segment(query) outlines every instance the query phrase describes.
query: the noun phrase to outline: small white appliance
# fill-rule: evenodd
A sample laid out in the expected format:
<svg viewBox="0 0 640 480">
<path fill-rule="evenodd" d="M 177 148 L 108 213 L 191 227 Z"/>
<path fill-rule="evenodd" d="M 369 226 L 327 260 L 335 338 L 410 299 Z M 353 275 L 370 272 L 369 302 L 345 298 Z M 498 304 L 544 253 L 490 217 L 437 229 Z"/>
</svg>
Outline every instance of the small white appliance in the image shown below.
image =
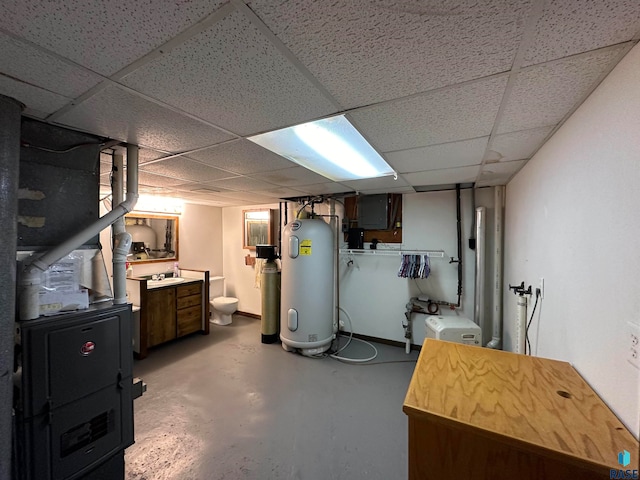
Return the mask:
<svg viewBox="0 0 640 480">
<path fill-rule="evenodd" d="M 426 338 L 432 338 L 441 340 L 469 345 L 482 346 L 482 332 L 479 326 L 469 319 L 465 317 L 455 316 L 430 315 L 425 318 L 426 332 Z"/>
</svg>

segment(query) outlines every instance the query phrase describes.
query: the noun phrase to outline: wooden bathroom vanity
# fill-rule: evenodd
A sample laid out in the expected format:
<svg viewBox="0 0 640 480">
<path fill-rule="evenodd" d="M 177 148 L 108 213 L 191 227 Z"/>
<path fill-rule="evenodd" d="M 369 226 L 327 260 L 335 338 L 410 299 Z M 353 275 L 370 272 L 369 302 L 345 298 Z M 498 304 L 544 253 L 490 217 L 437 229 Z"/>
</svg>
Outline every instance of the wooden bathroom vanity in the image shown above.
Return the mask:
<svg viewBox="0 0 640 480">
<path fill-rule="evenodd" d="M 527 480 L 562 479 L 601 480 L 609 477 L 610 470 L 638 470 L 639 443 L 569 363 L 431 339 L 427 339 L 424 344 L 402 408 L 409 420 L 409 479 L 446 479 L 450 478 L 506 480 L 511 479 Z M 630 451 L 631 463 L 624 467 L 618 464 L 618 452 Z"/>
<path fill-rule="evenodd" d="M 132 303 L 139 305 L 139 325 L 135 333 L 134 344 L 137 357 L 141 359 L 146 357 L 150 348 L 186 335 L 196 332 L 209 335 L 209 272 L 189 270 L 196 273 L 179 283 L 150 287 L 148 278 L 127 278 L 127 288 L 133 286 L 137 293 L 131 295 Z M 191 278 L 199 276 L 199 272 L 203 278 Z"/>
</svg>

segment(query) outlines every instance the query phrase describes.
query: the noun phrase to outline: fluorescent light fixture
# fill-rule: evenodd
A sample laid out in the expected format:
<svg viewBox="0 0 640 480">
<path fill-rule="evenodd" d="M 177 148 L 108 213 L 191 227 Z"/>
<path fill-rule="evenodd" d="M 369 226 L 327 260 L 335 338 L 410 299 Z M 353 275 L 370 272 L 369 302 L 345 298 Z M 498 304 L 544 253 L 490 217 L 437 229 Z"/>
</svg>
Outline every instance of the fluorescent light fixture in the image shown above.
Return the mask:
<svg viewBox="0 0 640 480">
<path fill-rule="evenodd" d="M 395 175 L 394 171 L 343 115 L 260 134 L 247 139 L 333 181 L 344 181 Z"/>
</svg>

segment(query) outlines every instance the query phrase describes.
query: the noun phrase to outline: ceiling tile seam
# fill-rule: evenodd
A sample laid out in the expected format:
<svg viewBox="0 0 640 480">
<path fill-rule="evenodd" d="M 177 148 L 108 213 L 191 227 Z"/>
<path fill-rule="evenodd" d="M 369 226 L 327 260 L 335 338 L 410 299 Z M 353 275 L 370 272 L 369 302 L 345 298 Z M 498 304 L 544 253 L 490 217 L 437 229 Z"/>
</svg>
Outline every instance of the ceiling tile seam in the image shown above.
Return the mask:
<svg viewBox="0 0 640 480">
<path fill-rule="evenodd" d="M 338 111 L 345 109 L 331 93 L 292 52 L 268 27 L 256 13 L 242 0 L 230 0 L 230 3 L 248 19 L 268 40 L 284 58 L 290 62 L 294 68 L 298 70 L 332 105 Z"/>
<path fill-rule="evenodd" d="M 73 99 L 58 92 L 53 91 L 48 89 L 32 83 L 18 78 L 8 74 L 0 72 L 0 76 L 10 79 L 21 84 L 27 85 L 36 89 L 62 97 L 67 99 L 70 101 Z"/>
<path fill-rule="evenodd" d="M 505 89 L 487 142 L 480 166 L 476 181 L 478 181 L 482 170 L 482 166 L 486 163 L 492 149 L 493 143 L 514 87 L 521 69 L 521 66 L 526 53 L 535 41 L 537 25 L 543 14 L 546 1 L 535 1 L 529 13 L 525 29 L 522 35 L 521 41 L 515 56 Z"/>
<path fill-rule="evenodd" d="M 572 115 L 596 89 L 612 71 L 615 67 L 633 47 L 636 44 L 633 42 L 624 42 L 627 44 L 611 62 L 609 67 L 598 77 L 591 88 L 587 91 L 583 97 L 576 102 L 576 103 L 558 123 L 554 127 L 535 150 L 532 153 L 530 158 L 533 158 L 537 153 L 555 134 Z M 538 129 L 542 127 L 537 127 L 528 130 Z M 604 47 L 608 49 L 612 47 Z"/>
<path fill-rule="evenodd" d="M 211 180 L 204 182 L 200 182 L 204 185 L 210 185 L 214 186 L 218 182 L 223 182 L 227 180 L 230 180 L 238 178 L 245 178 L 253 180 L 257 180 L 256 179 L 247 175 L 237 175 L 239 176 L 222 179 Z M 244 192 L 251 193 L 253 189 L 248 190 L 242 189 L 236 190 L 233 188 L 221 185 L 218 186 L 222 186 L 221 187 L 234 192 Z M 266 183 L 272 186 L 279 187 L 283 187 L 284 185 L 277 184 L 270 182 L 266 180 L 260 179 L 261 182 Z"/>
<path fill-rule="evenodd" d="M 415 150 L 417 150 L 434 147 L 438 147 L 470 141 L 474 140 L 478 140 L 489 137 L 487 135 L 481 135 L 481 136 L 465 138 L 451 141 L 434 144 L 431 144 L 403 149 L 385 151 L 384 154 L 393 154 L 401 152 L 409 152 Z"/>
<path fill-rule="evenodd" d="M 553 124 L 540 126 L 529 128 L 525 128 L 518 130 L 514 130 L 497 134 L 496 137 L 520 133 L 529 132 L 542 129 L 549 128 L 553 128 L 557 125 L 555 123 Z"/>
<path fill-rule="evenodd" d="M 142 67 L 148 64 L 186 42 L 196 35 L 209 28 L 235 11 L 235 9 L 230 3 L 226 3 L 216 10 L 196 23 L 171 38 L 167 41 L 131 63 L 109 77 L 117 82 Z"/>
<path fill-rule="evenodd" d="M 626 41 L 597 48 L 557 58 L 536 64 L 526 66 L 520 69 L 521 74 L 533 69 L 544 66 L 551 66 L 563 63 L 569 60 L 578 59 L 583 56 L 588 56 L 595 53 L 602 53 L 608 50 L 613 50 L 622 47 L 630 49 L 638 42 L 631 40 L 626 40 Z"/>
<path fill-rule="evenodd" d="M 429 173 L 450 170 L 455 170 L 463 168 L 476 167 L 481 167 L 481 163 L 475 163 L 477 164 L 466 165 L 454 167 L 449 167 L 439 168 L 424 170 L 419 170 L 408 172 L 403 172 L 402 175 L 406 175 L 418 173 Z"/>
<path fill-rule="evenodd" d="M 133 89 L 125 85 L 116 82 L 112 82 L 116 87 L 138 97 L 179 114 L 184 116 L 210 127 L 220 131 L 237 139 L 242 138 L 241 136 L 215 124 L 190 113 L 180 108 Z"/>
<path fill-rule="evenodd" d="M 105 79 L 89 89 L 79 96 L 75 98 L 52 114 L 48 115 L 45 119 L 47 122 L 54 123 L 56 122 L 58 118 L 67 113 L 73 108 L 79 105 L 104 89 L 112 83 L 110 80 L 105 78 Z"/>
<path fill-rule="evenodd" d="M 482 77 L 476 78 L 453 84 L 446 85 L 428 90 L 419 92 L 404 96 L 386 100 L 357 107 L 347 109 L 328 116 L 345 115 L 369 110 L 380 107 L 385 107 L 392 104 L 427 96 L 442 93 L 446 91 L 479 83 L 489 80 L 497 79 L 510 75 L 511 71 L 504 71 Z"/>
<path fill-rule="evenodd" d="M 98 74 L 104 80 L 46 118 L 50 122 L 55 122 L 57 118 L 69 112 L 71 109 L 87 100 L 101 91 L 109 85 L 114 85 L 122 87 L 141 96 L 142 94 L 134 90 L 119 82 L 122 78 L 180 45 L 188 40 L 193 36 L 224 18 L 235 10 L 230 4 L 226 4 L 211 14 L 172 38 L 163 44 L 141 57 L 119 71 L 107 78 Z M 233 136 L 238 137 L 235 133 L 229 132 L 218 126 L 205 122 L 201 119 L 194 118 Z"/>
<path fill-rule="evenodd" d="M 144 163 L 147 165 L 165 160 L 171 159 L 183 156 L 187 157 L 189 160 L 198 161 L 188 156 L 188 155 L 216 147 L 221 146 L 227 145 L 241 140 L 241 136 L 240 138 L 234 138 L 227 140 L 214 144 L 183 151 L 175 153 L 171 152 L 167 152 L 161 151 L 163 153 L 168 153 L 169 155 L 152 160 Z M 156 151 L 160 151 L 156 148 L 146 147 Z"/>
<path fill-rule="evenodd" d="M 106 76 L 61 55 L 54 51 L 50 50 L 22 37 L 15 34 L 14 33 L 3 28 L 0 28 L 0 33 L 5 35 L 11 38 L 15 41 L 36 50 L 45 55 L 53 58 L 67 65 L 85 72 L 86 73 L 99 77 L 103 80 L 107 78 Z"/>
<path fill-rule="evenodd" d="M 183 178 L 175 175 L 168 175 L 157 173 L 151 170 L 147 170 L 145 167 L 151 163 L 149 162 L 139 165 L 139 171 L 167 178 L 174 178 L 186 181 L 193 182 L 198 182 L 195 180 Z M 231 172 L 221 169 L 193 160 L 189 159 L 191 162 L 198 163 L 206 167 L 211 168 L 222 171 L 229 174 L 229 176 L 216 179 L 216 181 L 221 180 L 226 180 L 238 178 L 242 177 L 243 175 Z M 155 165 L 158 162 L 154 162 Z"/>
</svg>

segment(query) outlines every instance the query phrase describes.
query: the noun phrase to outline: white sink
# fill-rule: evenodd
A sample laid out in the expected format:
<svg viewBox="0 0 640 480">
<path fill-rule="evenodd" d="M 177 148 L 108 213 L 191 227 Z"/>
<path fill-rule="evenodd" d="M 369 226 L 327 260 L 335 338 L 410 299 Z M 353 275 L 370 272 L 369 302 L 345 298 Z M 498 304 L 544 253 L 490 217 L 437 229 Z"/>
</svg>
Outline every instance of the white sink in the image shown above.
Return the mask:
<svg viewBox="0 0 640 480">
<path fill-rule="evenodd" d="M 171 277 L 160 280 L 147 280 L 147 288 L 150 289 L 165 286 L 177 284 L 184 282 L 185 280 L 184 278 L 176 277 Z"/>
</svg>

